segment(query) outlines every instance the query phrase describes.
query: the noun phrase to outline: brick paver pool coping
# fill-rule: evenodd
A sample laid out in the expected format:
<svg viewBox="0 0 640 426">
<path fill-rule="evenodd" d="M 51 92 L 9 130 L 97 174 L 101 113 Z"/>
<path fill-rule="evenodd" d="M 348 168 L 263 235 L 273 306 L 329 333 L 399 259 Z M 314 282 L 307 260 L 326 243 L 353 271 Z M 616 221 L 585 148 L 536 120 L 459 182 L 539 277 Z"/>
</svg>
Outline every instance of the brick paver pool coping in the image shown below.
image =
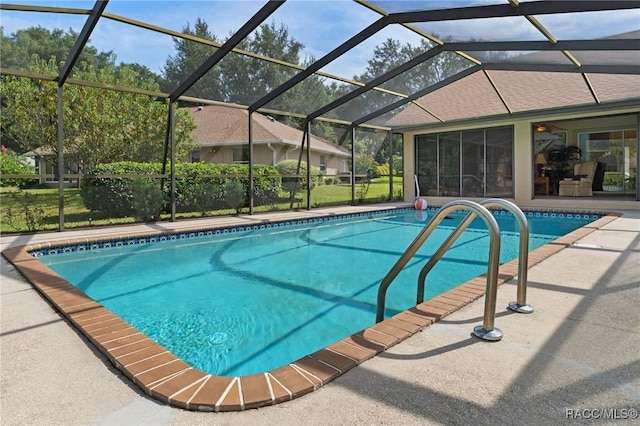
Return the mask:
<svg viewBox="0 0 640 426">
<path fill-rule="evenodd" d="M 98 242 L 98 238 L 73 239 L 8 248 L 1 253 L 40 293 L 58 311 L 66 318 L 109 359 L 112 364 L 147 394 L 170 405 L 194 411 L 236 411 L 276 404 L 299 397 L 315 390 L 351 369 L 422 330 L 442 318 L 481 297 L 485 294 L 486 276 L 482 275 L 440 295 L 287 365 L 261 374 L 239 377 L 215 376 L 193 368 L 59 276 L 29 253 L 47 247 L 89 244 Z M 530 252 L 528 262 L 529 268 L 616 219 L 620 214 L 612 213 Z M 518 259 L 499 266 L 498 286 L 515 277 L 518 270 Z M 161 235 L 161 231 L 121 235 L 112 238 L 145 238 Z"/>
</svg>

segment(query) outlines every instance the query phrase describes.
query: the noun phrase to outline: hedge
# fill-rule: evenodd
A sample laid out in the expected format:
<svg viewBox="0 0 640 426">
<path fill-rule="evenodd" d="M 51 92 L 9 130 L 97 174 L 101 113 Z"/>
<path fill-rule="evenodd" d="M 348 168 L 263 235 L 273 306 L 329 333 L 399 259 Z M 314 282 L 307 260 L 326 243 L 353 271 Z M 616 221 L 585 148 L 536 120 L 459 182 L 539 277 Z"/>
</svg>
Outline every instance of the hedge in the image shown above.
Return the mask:
<svg viewBox="0 0 640 426">
<path fill-rule="evenodd" d="M 155 183 L 153 178 L 131 177 L 100 177 L 100 175 L 151 175 L 160 173 L 161 168 L 159 164 L 127 162 L 118 162 L 120 163 L 102 164 L 97 166 L 94 172 L 94 177 L 87 177 L 81 181 L 81 194 L 85 207 L 92 211 L 102 212 L 111 217 L 132 216 L 135 210 L 133 204 L 133 182 Z"/>
<path fill-rule="evenodd" d="M 139 208 L 134 201 L 134 194 L 139 194 L 141 185 L 159 185 L 158 178 L 143 176 L 160 174 L 162 167 L 160 163 L 119 162 L 99 165 L 95 170 L 93 176 L 82 179 L 81 194 L 85 207 L 93 211 L 102 212 L 112 217 L 135 216 Z M 180 163 L 179 163 L 176 166 L 176 212 L 204 212 L 229 208 L 226 198 L 225 187 L 230 188 L 226 183 L 239 182 L 245 188 L 246 198 L 245 205 L 248 205 L 249 171 L 249 164 Z M 266 205 L 275 203 L 282 189 L 281 179 L 275 167 L 264 165 L 254 165 L 254 205 Z M 162 190 L 164 196 L 163 211 L 169 211 L 169 199 L 170 181 L 166 178 Z M 111 177 L 114 175 L 126 175 L 123 177 Z"/>
<path fill-rule="evenodd" d="M 276 168 L 282 176 L 282 186 L 285 191 L 296 193 L 302 192 L 307 190 L 307 163 L 302 160 L 298 166 L 298 160 L 282 160 L 276 164 Z M 314 166 L 311 166 L 311 182 L 310 189 L 313 189 L 317 185 L 322 183 L 322 173 L 320 169 Z"/>
</svg>

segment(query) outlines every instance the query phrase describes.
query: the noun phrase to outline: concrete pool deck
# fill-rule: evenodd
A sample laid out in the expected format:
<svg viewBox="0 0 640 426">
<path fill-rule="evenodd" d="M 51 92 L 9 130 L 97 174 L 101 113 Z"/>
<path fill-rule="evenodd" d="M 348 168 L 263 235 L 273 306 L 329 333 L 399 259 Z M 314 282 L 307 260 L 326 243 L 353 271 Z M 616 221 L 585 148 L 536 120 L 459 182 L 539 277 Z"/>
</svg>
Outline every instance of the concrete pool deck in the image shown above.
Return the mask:
<svg viewBox="0 0 640 426">
<path fill-rule="evenodd" d="M 529 268 L 527 301 L 535 307 L 533 315 L 521 315 L 505 310 L 507 303 L 515 298 L 515 279 L 498 288 L 496 326 L 505 332 L 502 341 L 490 344 L 470 336 L 473 327 L 482 323 L 484 301 L 482 297 L 308 395 L 271 407 L 232 413 L 197 413 L 167 406 L 147 396 L 114 368 L 107 358 L 65 321 L 6 260 L 2 259 L 1 341 L 1 424 L 10 424 L 282 424 L 490 424 L 513 423 L 548 424 L 568 423 L 577 416 L 617 416 L 618 421 L 633 415 L 640 403 L 640 212 L 623 212 L 622 216 L 580 238 L 574 243 Z M 96 237 L 155 229 L 170 230 L 193 225 L 188 221 L 19 236 L 1 236 L 1 248 L 90 235 Z M 197 225 L 205 228 L 210 223 L 239 224 L 263 219 L 269 215 L 198 220 Z M 324 213 L 320 210 L 272 214 L 281 219 Z M 347 212 L 356 208 L 338 208 L 330 211 Z"/>
</svg>

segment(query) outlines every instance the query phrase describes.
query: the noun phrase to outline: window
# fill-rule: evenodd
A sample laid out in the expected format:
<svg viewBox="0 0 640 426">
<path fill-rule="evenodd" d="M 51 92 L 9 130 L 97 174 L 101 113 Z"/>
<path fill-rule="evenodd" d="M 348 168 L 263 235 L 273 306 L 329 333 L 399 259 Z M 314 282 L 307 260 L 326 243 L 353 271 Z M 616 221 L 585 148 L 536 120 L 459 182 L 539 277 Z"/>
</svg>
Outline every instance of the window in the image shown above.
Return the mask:
<svg viewBox="0 0 640 426">
<path fill-rule="evenodd" d="M 40 163 L 44 165 L 44 174 L 49 175 L 53 175 L 53 177 L 49 177 L 45 178 L 45 182 L 53 183 L 58 181 L 58 175 L 57 160 L 55 157 L 45 158 L 43 157 Z"/>
<path fill-rule="evenodd" d="M 249 149 L 248 144 L 247 146 L 237 147 L 238 148 L 233 148 L 233 162 L 236 163 L 249 163 Z"/>
<path fill-rule="evenodd" d="M 599 162 L 604 172 L 602 179 L 602 189 L 599 185 L 593 189 L 608 192 L 636 193 L 637 159 L 637 149 L 638 145 L 637 132 L 634 128 L 626 130 L 616 130 L 582 133 L 578 134 L 579 147 L 581 151 L 581 161 L 593 160 Z"/>
<path fill-rule="evenodd" d="M 326 174 L 326 156 L 324 155 L 320 155 L 320 169 L 322 173 L 322 174 Z"/>
<path fill-rule="evenodd" d="M 421 195 L 440 196 L 459 196 L 476 197 L 497 196 L 506 197 L 513 196 L 513 127 L 502 127 L 498 128 L 481 129 L 416 136 L 416 169 Z"/>
<path fill-rule="evenodd" d="M 192 151 L 190 156 L 191 160 L 192 163 L 196 163 L 200 162 L 200 152 L 199 150 L 197 151 Z"/>
<path fill-rule="evenodd" d="M 37 161 L 38 165 L 38 172 L 44 165 L 44 174 L 49 175 L 53 175 L 53 177 L 47 177 L 43 180 L 47 183 L 57 183 L 59 177 L 58 168 L 57 157 L 51 156 L 41 157 L 39 161 Z M 72 174 L 73 172 L 68 162 L 65 163 L 63 174 Z M 76 181 L 76 178 L 64 177 L 62 182 L 72 182 Z"/>
</svg>

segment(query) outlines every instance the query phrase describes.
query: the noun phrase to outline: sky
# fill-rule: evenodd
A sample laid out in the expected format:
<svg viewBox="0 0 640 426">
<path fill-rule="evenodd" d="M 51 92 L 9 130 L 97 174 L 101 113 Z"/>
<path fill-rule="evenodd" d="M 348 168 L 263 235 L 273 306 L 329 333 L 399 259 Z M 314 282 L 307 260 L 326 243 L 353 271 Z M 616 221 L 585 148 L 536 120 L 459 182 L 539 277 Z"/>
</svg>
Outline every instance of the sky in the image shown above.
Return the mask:
<svg viewBox="0 0 640 426">
<path fill-rule="evenodd" d="M 380 15 L 349 0 L 288 0 L 265 22 L 285 25 L 291 37 L 305 45 L 301 58 L 320 58 L 378 19 Z M 220 39 L 225 39 L 239 28 L 264 5 L 264 1 L 244 0 L 156 1 L 111 0 L 104 11 L 181 32 L 188 24 L 192 29 L 197 18 L 205 19 L 210 30 Z M 145 65 L 154 72 L 161 73 L 168 57 L 175 55 L 174 42 L 170 36 L 140 29 L 109 19 L 101 18 L 90 38 L 90 44 L 100 51 L 114 51 L 117 63 L 139 63 Z M 640 30 L 640 8 L 631 11 L 584 13 L 577 20 L 575 15 L 553 16 L 541 16 L 537 18 L 560 39 L 573 39 L 602 37 L 633 30 Z M 443 22 L 416 25 L 427 32 L 461 41 L 473 39 L 494 40 L 545 40 L 523 17 L 475 20 L 464 25 Z M 363 73 L 375 47 L 390 38 L 416 46 L 420 44 L 420 36 L 398 25 L 386 28 L 326 67 L 322 71 L 349 78 Z M 0 24 L 6 37 L 17 30 L 39 25 L 52 29 L 81 31 L 86 19 L 86 15 L 13 12 L 2 9 L 0 13 Z M 446 4 L 462 7 L 471 5 L 500 4 L 507 0 L 402 1 L 371 1 L 391 12 L 441 7 Z M 5 3 L 51 6 L 84 9 L 91 9 L 95 3 L 90 0 L 61 1 L 53 0 L 10 0 Z"/>
</svg>

